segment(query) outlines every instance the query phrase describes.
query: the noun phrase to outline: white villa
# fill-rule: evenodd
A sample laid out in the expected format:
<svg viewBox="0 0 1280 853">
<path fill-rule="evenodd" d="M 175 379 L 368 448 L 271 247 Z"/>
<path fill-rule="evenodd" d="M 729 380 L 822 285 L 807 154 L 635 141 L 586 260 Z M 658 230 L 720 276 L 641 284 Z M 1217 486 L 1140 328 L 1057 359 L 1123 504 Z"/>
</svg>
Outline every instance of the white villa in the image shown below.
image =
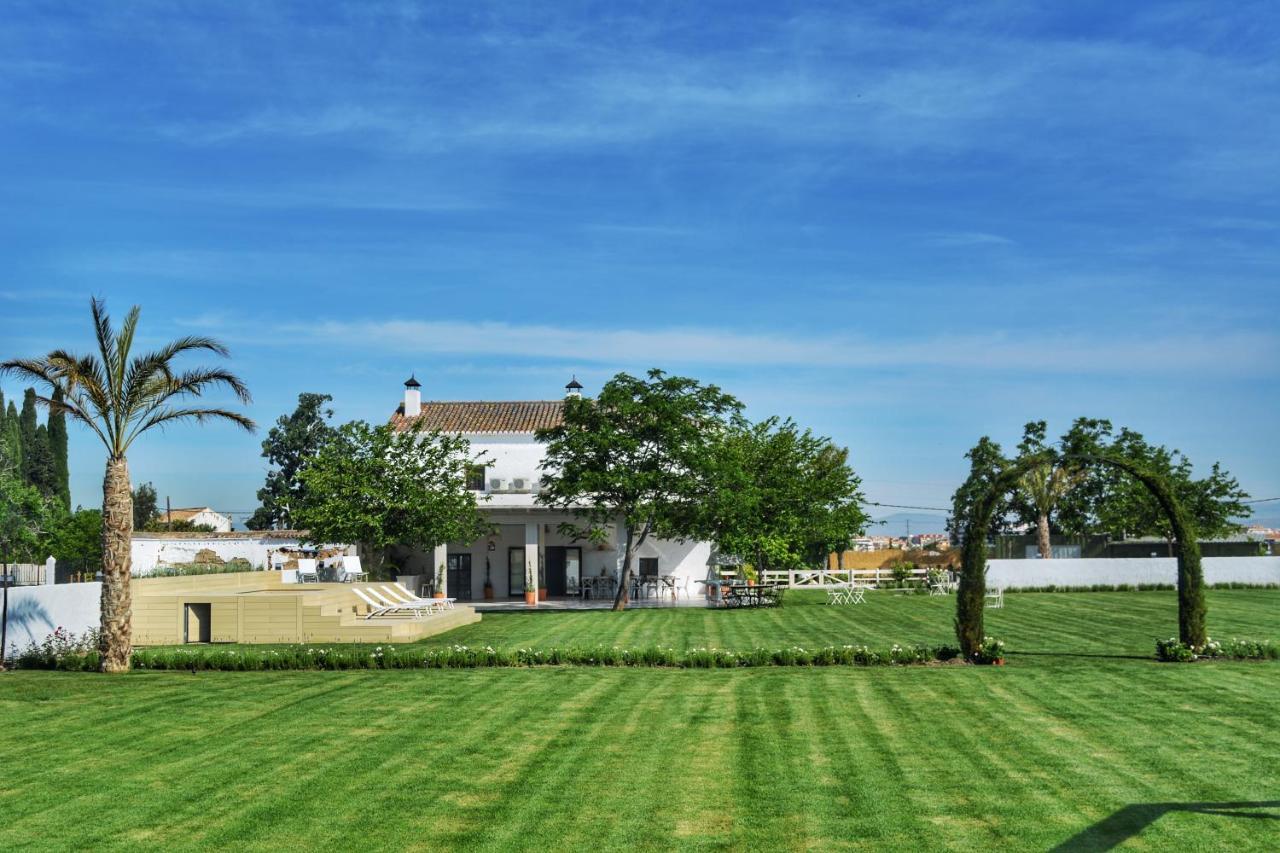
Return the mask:
<svg viewBox="0 0 1280 853">
<path fill-rule="evenodd" d="M 525 599 L 525 579 L 535 566 L 546 596 L 554 599 L 571 594 L 585 577 L 620 576 L 625 529 L 613 524 L 607 544 L 576 541 L 558 531 L 561 522 L 583 522 L 568 512 L 537 505 L 544 448 L 534 437 L 535 430 L 559 424 L 564 400 L 504 402 L 422 402 L 419 382 L 412 376 L 405 384 L 403 401 L 392 417 L 392 423 L 403 430 L 415 425 L 463 435 L 487 465 L 475 469 L 470 486 L 484 495 L 480 509 L 496 526 L 497 534 L 475 542 L 451 543 L 437 547 L 434 553 L 411 552 L 400 558 L 401 573 L 433 578 L 435 566 L 445 565 L 446 594 L 463 601 Z M 711 550 L 708 543 L 649 540 L 641 547 L 633 573 L 676 576 L 678 588 L 694 597 L 703 590 L 695 581 L 706 578 Z M 575 378 L 565 387 L 568 395 L 578 395 L 582 387 Z"/>
</svg>

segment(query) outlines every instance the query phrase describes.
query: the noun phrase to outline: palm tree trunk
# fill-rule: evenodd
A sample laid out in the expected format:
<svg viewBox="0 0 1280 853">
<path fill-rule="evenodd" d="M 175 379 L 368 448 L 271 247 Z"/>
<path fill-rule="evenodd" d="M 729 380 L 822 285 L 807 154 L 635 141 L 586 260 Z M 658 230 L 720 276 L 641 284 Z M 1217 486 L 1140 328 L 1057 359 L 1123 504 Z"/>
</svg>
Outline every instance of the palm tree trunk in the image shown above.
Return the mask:
<svg viewBox="0 0 1280 853">
<path fill-rule="evenodd" d="M 132 494 L 127 462 L 124 457 L 114 457 L 108 460 L 103 487 L 102 565 L 103 577 L 100 604 L 101 611 L 100 666 L 102 673 L 128 672 L 131 656 L 131 538 L 133 526 Z"/>
<path fill-rule="evenodd" d="M 1050 559 L 1052 555 L 1050 532 L 1049 518 L 1047 513 L 1038 513 L 1037 536 L 1037 540 L 1040 557 L 1043 559 Z"/>
</svg>

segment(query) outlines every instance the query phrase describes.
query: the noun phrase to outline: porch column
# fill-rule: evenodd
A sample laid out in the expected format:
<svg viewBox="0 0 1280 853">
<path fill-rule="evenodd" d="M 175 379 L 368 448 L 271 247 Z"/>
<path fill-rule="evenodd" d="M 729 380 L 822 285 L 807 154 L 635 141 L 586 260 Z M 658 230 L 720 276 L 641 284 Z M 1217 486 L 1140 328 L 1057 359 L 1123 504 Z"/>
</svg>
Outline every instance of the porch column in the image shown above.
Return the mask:
<svg viewBox="0 0 1280 853">
<path fill-rule="evenodd" d="M 526 522 L 524 526 L 525 530 L 524 542 L 526 602 L 531 602 L 536 607 L 538 595 L 538 570 L 540 526 L 537 522 Z M 531 600 L 528 594 L 531 590 L 533 595 Z"/>
<path fill-rule="evenodd" d="M 435 593 L 444 597 L 448 597 L 447 578 L 447 566 L 448 544 L 444 543 L 435 546 L 433 550 L 433 558 L 432 570 L 435 582 Z"/>
</svg>

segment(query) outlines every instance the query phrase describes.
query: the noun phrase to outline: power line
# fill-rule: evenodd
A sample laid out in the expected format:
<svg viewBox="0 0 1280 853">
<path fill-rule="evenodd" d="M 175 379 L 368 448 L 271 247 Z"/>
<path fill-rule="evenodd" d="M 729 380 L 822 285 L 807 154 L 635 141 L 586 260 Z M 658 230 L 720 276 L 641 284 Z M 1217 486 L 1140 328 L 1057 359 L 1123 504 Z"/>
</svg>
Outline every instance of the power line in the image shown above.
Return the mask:
<svg viewBox="0 0 1280 853">
<path fill-rule="evenodd" d="M 945 512 L 950 512 L 952 508 L 947 508 L 907 505 L 899 505 L 876 502 L 868 502 L 868 505 L 873 506 L 890 508 L 909 509 L 934 511 Z"/>
<path fill-rule="evenodd" d="M 1242 501 L 1242 503 L 1249 504 L 1259 503 L 1272 502 L 1280 500 L 1280 497 L 1270 497 L 1272 498 L 1259 499 L 1255 499 Z"/>
</svg>

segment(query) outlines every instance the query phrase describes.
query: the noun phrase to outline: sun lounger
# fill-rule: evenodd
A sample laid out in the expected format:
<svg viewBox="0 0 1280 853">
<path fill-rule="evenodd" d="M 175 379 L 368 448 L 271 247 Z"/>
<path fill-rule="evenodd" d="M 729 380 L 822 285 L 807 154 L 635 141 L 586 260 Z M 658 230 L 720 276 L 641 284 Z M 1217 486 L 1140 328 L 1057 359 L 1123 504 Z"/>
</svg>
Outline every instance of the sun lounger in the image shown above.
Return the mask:
<svg viewBox="0 0 1280 853">
<path fill-rule="evenodd" d="M 353 592 L 369 606 L 369 611 L 364 618 L 369 619 L 381 616 L 390 616 L 399 613 L 410 615 L 414 615 L 411 611 L 405 608 L 393 606 L 376 600 L 359 587 L 353 587 Z"/>
<path fill-rule="evenodd" d="M 319 578 L 315 559 L 299 559 L 297 562 L 297 583 L 303 583 L 312 582 L 319 583 Z"/>
<path fill-rule="evenodd" d="M 423 598 L 415 596 L 406 588 L 398 584 L 390 584 L 379 587 L 383 593 L 383 597 L 391 600 L 413 605 L 423 606 L 428 605 L 436 610 L 442 610 L 453 609 L 456 598 Z"/>
<path fill-rule="evenodd" d="M 367 574 L 362 568 L 359 556 L 343 556 L 341 559 L 341 566 L 338 570 L 338 581 L 346 583 L 351 583 L 357 580 L 363 580 L 367 578 Z"/>
</svg>

